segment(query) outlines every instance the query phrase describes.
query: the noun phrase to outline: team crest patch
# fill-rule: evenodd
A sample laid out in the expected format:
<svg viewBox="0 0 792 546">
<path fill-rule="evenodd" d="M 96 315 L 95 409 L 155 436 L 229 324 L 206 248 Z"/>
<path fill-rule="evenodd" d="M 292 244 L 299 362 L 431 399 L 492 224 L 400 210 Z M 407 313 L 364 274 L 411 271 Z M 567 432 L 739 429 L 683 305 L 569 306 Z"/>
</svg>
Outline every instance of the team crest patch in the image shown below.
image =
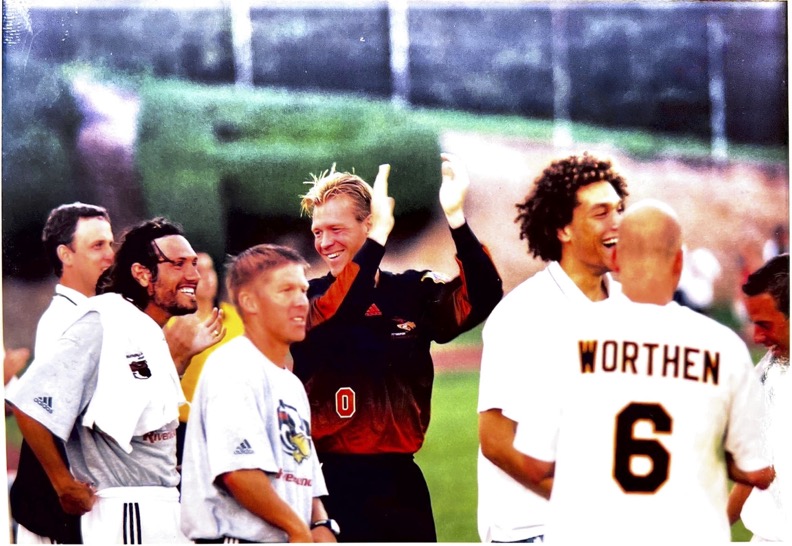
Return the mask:
<svg viewBox="0 0 792 546">
<path fill-rule="evenodd" d="M 409 337 L 414 335 L 414 331 L 417 326 L 415 322 L 403 319 L 404 318 L 395 317 L 393 320 L 393 324 L 396 329 L 391 331 L 391 338 L 396 338 Z"/>
<path fill-rule="evenodd" d="M 311 456 L 312 445 L 310 433 L 310 426 L 308 422 L 300 416 L 295 408 L 286 404 L 280 399 L 278 410 L 279 427 L 281 443 L 285 453 L 290 456 L 299 464 Z"/>
<path fill-rule="evenodd" d="M 444 284 L 450 282 L 451 278 L 445 274 L 432 271 L 428 271 L 422 276 L 421 281 L 428 279 L 432 281 L 436 284 Z"/>
<path fill-rule="evenodd" d="M 150 369 L 142 353 L 136 353 L 126 356 L 129 360 L 129 366 L 132 372 L 133 377 L 144 380 L 150 378 L 152 374 Z"/>
<path fill-rule="evenodd" d="M 416 325 L 414 322 L 410 321 L 406 321 L 404 322 L 398 323 L 396 324 L 397 328 L 398 328 L 407 332 L 409 332 L 415 329 Z"/>
</svg>

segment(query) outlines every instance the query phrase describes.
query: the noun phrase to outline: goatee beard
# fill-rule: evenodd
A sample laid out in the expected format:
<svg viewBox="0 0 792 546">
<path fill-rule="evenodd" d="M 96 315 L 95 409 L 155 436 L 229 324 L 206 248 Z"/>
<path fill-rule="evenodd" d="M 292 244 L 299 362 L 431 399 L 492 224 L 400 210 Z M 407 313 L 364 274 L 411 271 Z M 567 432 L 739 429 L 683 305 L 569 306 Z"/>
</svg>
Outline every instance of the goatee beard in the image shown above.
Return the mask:
<svg viewBox="0 0 792 546">
<path fill-rule="evenodd" d="M 166 311 L 172 316 L 182 316 L 195 313 L 197 310 L 197 303 L 194 303 L 191 307 L 187 307 L 179 305 L 175 305 L 167 308 Z"/>
</svg>

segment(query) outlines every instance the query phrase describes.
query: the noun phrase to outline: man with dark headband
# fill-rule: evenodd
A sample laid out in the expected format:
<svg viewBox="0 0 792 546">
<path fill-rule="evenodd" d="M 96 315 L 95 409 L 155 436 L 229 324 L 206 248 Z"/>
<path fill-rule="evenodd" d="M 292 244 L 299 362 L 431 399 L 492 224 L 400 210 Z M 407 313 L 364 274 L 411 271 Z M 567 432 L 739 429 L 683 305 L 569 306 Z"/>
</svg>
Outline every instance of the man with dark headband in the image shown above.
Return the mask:
<svg viewBox="0 0 792 546">
<path fill-rule="evenodd" d="M 200 277 L 196 268 L 197 256 L 179 226 L 161 217 L 135 226 L 125 234 L 112 266 L 103 273 L 96 290 L 100 294 L 86 302 L 78 318 L 64 332 L 51 349 L 36 359 L 18 383 L 18 388 L 8 396 L 24 436 L 46 472 L 66 513 L 80 515 L 84 543 L 115 543 L 136 542 L 159 543 L 186 542 L 180 530 L 178 485 L 179 477 L 176 466 L 176 430 L 179 404 L 184 401 L 176 368 L 161 328 L 170 317 L 195 312 L 195 290 Z M 58 441 L 65 441 L 70 467 L 56 449 Z"/>
</svg>

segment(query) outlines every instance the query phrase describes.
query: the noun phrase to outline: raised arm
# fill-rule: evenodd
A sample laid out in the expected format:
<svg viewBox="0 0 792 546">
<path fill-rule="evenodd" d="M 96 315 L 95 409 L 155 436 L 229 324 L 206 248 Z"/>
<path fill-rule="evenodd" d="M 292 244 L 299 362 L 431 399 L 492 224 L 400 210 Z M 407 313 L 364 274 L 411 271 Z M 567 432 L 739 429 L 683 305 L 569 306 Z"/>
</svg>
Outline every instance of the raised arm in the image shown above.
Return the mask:
<svg viewBox="0 0 792 546">
<path fill-rule="evenodd" d="M 439 194 L 440 203 L 450 227 L 453 229 L 461 227 L 465 222 L 464 203 L 470 184 L 468 173 L 461 161 L 453 155 L 448 153 L 441 153 L 441 169 L 442 181 Z"/>
<path fill-rule="evenodd" d="M 483 321 L 497 304 L 503 295 L 502 282 L 498 272 L 487 250 L 478 240 L 466 221 L 464 211 L 464 202 L 470 184 L 468 175 L 464 166 L 454 155 L 443 153 L 441 166 L 442 182 L 439 194 L 442 208 L 449 225 L 457 253 L 456 258 L 461 274 L 451 282 L 441 287 L 433 310 L 431 322 L 435 329 L 433 339 L 440 343 L 446 342 Z"/>
<path fill-rule="evenodd" d="M 388 193 L 388 182 L 390 171 L 390 164 L 384 164 L 379 166 L 378 173 L 372 188 L 371 215 L 371 226 L 367 237 L 385 247 L 387 239 L 395 224 L 394 214 L 395 200 Z"/>
</svg>

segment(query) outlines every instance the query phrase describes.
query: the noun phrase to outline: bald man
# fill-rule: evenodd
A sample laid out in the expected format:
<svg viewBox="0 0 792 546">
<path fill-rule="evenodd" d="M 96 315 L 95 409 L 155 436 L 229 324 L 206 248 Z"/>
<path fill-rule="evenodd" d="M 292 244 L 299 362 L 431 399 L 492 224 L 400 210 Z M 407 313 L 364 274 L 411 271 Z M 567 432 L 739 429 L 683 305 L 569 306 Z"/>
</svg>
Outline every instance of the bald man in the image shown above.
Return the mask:
<svg viewBox="0 0 792 546">
<path fill-rule="evenodd" d="M 569 326 L 560 343 L 544 348 L 547 362 L 555 362 L 541 379 L 526 385 L 514 446 L 525 455 L 523 464 L 536 485 L 553 476 L 546 542 L 577 543 L 604 540 L 615 543 L 671 542 L 682 537 L 696 541 L 730 541 L 730 528 L 726 513 L 729 478 L 764 489 L 772 482 L 774 472 L 762 455 L 756 424 L 761 416 L 761 398 L 752 376 L 752 363 L 746 346 L 733 331 L 706 317 L 676 304 L 672 298 L 682 270 L 682 233 L 676 214 L 667 204 L 646 200 L 625 211 L 620 229 L 616 263 L 626 300 L 607 300 L 576 311 L 576 317 L 547 317 L 554 324 Z"/>
</svg>

